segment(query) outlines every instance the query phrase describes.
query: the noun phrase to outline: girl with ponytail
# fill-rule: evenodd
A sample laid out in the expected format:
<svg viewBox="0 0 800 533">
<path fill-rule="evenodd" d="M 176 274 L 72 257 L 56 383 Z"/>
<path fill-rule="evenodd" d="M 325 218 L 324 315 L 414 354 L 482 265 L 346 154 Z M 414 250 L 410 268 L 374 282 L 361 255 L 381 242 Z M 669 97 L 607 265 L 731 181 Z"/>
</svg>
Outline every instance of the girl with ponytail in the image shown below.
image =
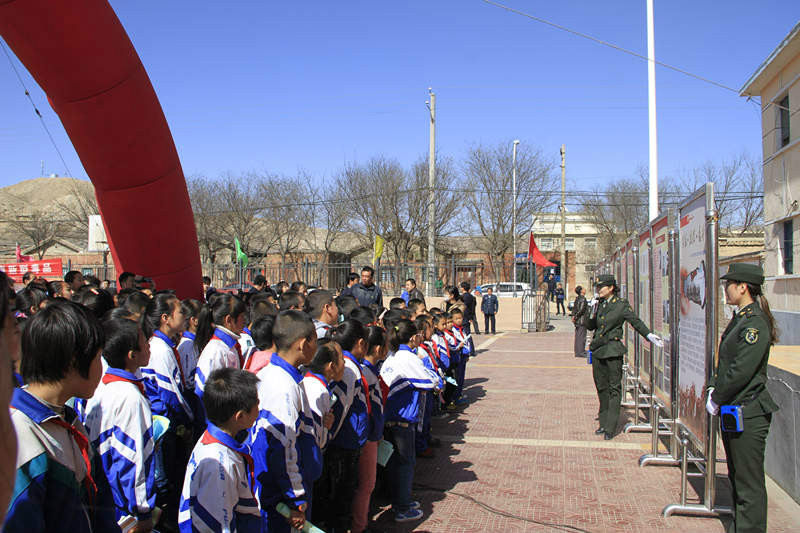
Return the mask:
<svg viewBox="0 0 800 533">
<path fill-rule="evenodd" d="M 196 336 L 195 341 L 200 354 L 195 373 L 195 393 L 201 401 L 206 380 L 214 370 L 221 368 L 242 368 L 244 363 L 240 345 L 238 341 L 244 327 L 246 306 L 238 297 L 228 293 L 222 293 L 212 297 L 208 303 L 202 307 L 198 315 Z"/>
</svg>

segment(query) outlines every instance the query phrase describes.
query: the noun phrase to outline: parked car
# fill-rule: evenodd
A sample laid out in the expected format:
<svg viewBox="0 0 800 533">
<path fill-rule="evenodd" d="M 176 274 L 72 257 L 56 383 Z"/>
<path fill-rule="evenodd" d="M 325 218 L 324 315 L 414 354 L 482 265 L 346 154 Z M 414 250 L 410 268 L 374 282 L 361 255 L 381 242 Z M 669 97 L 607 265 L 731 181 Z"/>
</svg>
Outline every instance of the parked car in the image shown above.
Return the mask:
<svg viewBox="0 0 800 533">
<path fill-rule="evenodd" d="M 488 287 L 493 289 L 493 294 L 499 297 L 513 297 L 516 289 L 517 296 L 522 296 L 523 292 L 532 290 L 530 284 L 518 282 L 515 289 L 513 282 L 503 282 L 499 283 L 484 284 L 480 287 L 482 295 L 486 295 Z"/>
</svg>

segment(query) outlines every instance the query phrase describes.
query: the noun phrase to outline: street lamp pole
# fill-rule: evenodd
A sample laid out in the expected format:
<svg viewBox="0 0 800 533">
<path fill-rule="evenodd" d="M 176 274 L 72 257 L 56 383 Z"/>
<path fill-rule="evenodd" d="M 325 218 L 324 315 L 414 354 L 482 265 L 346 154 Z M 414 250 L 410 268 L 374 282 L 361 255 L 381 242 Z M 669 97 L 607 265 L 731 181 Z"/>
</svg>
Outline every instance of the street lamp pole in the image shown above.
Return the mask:
<svg viewBox="0 0 800 533">
<path fill-rule="evenodd" d="M 516 297 L 517 268 L 516 251 L 516 211 L 517 203 L 516 199 L 517 195 L 516 186 L 516 163 L 517 145 L 521 142 L 518 140 L 514 140 L 513 143 L 512 168 L 512 194 L 513 198 L 512 215 L 512 231 L 513 277 L 512 281 L 513 289 L 513 296 Z"/>
<path fill-rule="evenodd" d="M 428 90 L 430 98 L 427 103 L 430 113 L 429 159 L 428 210 L 428 217 L 427 240 L 428 248 L 427 259 L 426 296 L 430 298 L 434 296 L 436 278 L 435 255 L 435 212 L 434 208 L 435 192 L 435 128 L 436 124 L 435 113 L 435 94 L 430 87 Z"/>
</svg>

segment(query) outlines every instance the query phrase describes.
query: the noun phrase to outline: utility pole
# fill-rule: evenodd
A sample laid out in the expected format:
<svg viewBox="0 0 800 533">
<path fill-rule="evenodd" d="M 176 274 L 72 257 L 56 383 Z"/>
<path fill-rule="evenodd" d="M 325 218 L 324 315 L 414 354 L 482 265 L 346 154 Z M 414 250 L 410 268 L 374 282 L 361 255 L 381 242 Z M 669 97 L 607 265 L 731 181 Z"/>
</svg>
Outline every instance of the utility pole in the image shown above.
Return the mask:
<svg viewBox="0 0 800 533">
<path fill-rule="evenodd" d="M 517 269 L 516 246 L 516 209 L 517 205 L 516 174 L 516 161 L 517 145 L 521 142 L 518 140 L 514 140 L 513 143 L 512 168 L 512 198 L 513 202 L 512 211 L 512 238 L 513 272 L 512 287 L 513 285 L 513 296 L 516 297 Z"/>
<path fill-rule="evenodd" d="M 568 277 L 565 234 L 565 214 L 566 210 L 565 205 L 565 155 L 566 153 L 565 144 L 562 144 L 560 149 L 561 157 L 561 205 L 560 203 L 561 219 L 561 278 L 565 294 L 569 294 L 567 282 Z"/>
<path fill-rule="evenodd" d="M 435 254 L 435 173 L 435 128 L 436 124 L 435 113 L 435 94 L 432 90 L 432 88 L 428 88 L 430 99 L 427 103 L 430 114 L 429 170 L 428 213 L 428 250 L 427 267 L 428 273 L 426 287 L 426 297 L 434 297 L 436 277 Z"/>
<path fill-rule="evenodd" d="M 654 40 L 653 0 L 647 0 L 647 37 L 648 59 L 648 101 L 649 123 L 649 221 L 654 220 L 658 214 L 658 167 L 657 144 L 656 111 L 656 88 L 655 73 Z"/>
</svg>

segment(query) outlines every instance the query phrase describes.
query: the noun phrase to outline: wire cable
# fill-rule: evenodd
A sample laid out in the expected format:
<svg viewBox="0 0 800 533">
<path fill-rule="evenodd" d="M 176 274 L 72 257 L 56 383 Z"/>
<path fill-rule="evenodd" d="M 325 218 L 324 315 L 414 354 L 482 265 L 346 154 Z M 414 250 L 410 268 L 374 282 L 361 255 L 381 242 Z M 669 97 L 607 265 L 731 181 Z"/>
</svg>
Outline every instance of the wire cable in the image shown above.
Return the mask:
<svg viewBox="0 0 800 533">
<path fill-rule="evenodd" d="M 499 3 L 491 0 L 480 0 L 485 3 L 525 17 L 560 30 L 586 39 L 647 61 L 651 61 L 649 57 L 617 45 L 592 36 L 549 21 Z M 654 64 L 667 68 L 698 80 L 721 88 L 739 94 L 738 90 L 720 83 L 698 75 L 666 63 L 653 59 Z"/>
<path fill-rule="evenodd" d="M 584 529 L 566 524 L 561 524 L 539 521 L 512 514 L 492 507 L 482 502 L 471 496 L 461 493 L 437 487 L 415 483 L 414 486 L 417 490 L 424 490 L 443 493 L 458 496 L 472 502 L 493 514 L 508 518 L 552 528 L 559 529 L 569 532 L 574 531 L 581 533 L 593 533 Z"/>
<path fill-rule="evenodd" d="M 35 113 L 38 117 L 50 141 L 58 155 L 68 175 L 72 177 L 72 173 L 45 122 L 43 116 L 37 107 L 21 76 L 18 71 L 6 46 L 2 39 L 0 39 L 0 44 L 18 80 L 24 91 L 25 96 L 27 97 Z"/>
</svg>

